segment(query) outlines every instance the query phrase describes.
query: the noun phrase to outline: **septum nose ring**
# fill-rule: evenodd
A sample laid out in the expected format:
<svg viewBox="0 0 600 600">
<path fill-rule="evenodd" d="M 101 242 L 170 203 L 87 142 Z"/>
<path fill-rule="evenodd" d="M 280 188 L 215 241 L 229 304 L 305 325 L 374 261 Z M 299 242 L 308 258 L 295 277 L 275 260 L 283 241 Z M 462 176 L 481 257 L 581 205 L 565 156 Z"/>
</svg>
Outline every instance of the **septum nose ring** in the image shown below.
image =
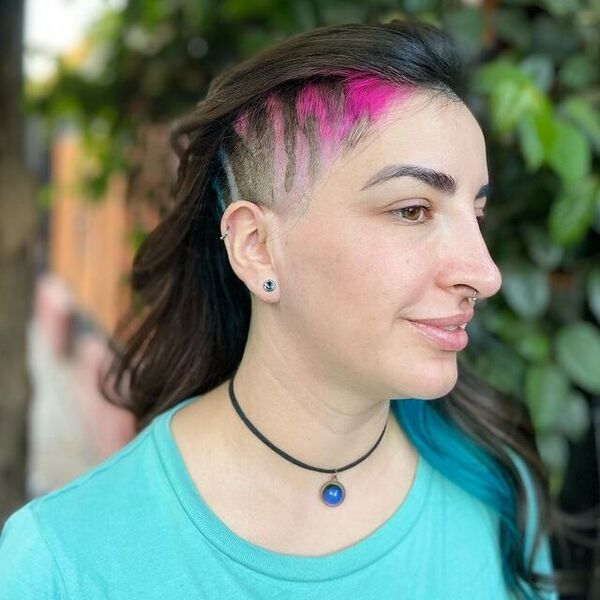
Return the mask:
<svg viewBox="0 0 600 600">
<path fill-rule="evenodd" d="M 478 292 L 479 291 L 475 290 L 474 295 L 468 298 L 471 305 L 472 306 L 474 306 L 476 302 L 479 298 L 477 298 Z"/>
</svg>

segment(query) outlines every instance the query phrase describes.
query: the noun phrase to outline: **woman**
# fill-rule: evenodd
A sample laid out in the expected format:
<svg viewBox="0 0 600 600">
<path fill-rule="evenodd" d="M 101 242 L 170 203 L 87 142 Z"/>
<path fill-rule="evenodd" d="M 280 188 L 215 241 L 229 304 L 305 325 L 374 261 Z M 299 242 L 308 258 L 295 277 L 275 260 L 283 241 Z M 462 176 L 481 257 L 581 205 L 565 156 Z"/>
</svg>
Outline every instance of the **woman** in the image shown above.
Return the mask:
<svg viewBox="0 0 600 600">
<path fill-rule="evenodd" d="M 497 294 L 502 281 L 479 229 L 488 193 L 485 141 L 479 125 L 461 98 L 459 63 L 447 38 L 432 26 L 397 22 L 375 26 L 351 25 L 320 28 L 280 43 L 217 78 L 193 115 L 174 131 L 181 157 L 176 203 L 160 225 L 149 235 L 134 260 L 133 286 L 149 309 L 116 358 L 113 400 L 135 412 L 141 433 L 116 455 L 61 489 L 29 503 L 8 520 L 0 547 L 1 581 L 6 598 L 285 598 L 329 597 L 450 599 L 557 598 L 554 591 L 543 592 L 544 574 L 551 575 L 546 480 L 526 415 L 520 407 L 488 393 L 456 364 L 476 302 Z"/>
</svg>

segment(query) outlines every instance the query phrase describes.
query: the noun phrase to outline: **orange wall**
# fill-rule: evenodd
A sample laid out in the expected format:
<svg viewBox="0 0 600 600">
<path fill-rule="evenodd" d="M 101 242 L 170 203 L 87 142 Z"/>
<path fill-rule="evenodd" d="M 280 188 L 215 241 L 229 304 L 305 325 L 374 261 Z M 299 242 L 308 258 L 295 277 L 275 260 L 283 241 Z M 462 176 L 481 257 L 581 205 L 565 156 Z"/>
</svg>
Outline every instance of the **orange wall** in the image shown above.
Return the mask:
<svg viewBox="0 0 600 600">
<path fill-rule="evenodd" d="M 108 334 L 112 333 L 119 318 L 127 308 L 130 296 L 126 280 L 132 264 L 133 252 L 129 237 L 134 228 L 143 226 L 146 231 L 158 223 L 158 215 L 149 207 L 130 205 L 126 200 L 127 182 L 120 173 L 110 177 L 104 197 L 91 201 L 81 196 L 81 168 L 85 159 L 79 140 L 75 134 L 63 134 L 53 143 L 51 159 L 52 182 L 54 189 L 53 202 L 50 215 L 49 255 L 50 269 L 67 283 L 73 295 L 78 309 L 89 317 Z"/>
</svg>

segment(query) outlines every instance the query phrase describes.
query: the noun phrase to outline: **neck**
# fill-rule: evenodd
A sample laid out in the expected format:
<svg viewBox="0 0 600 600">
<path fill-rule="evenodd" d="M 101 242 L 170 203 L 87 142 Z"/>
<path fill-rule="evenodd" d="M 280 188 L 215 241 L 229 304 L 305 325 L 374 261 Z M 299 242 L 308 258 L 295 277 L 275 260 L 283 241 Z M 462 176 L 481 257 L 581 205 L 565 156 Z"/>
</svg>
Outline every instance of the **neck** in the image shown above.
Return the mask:
<svg viewBox="0 0 600 600">
<path fill-rule="evenodd" d="M 378 446 L 364 461 L 339 474 L 340 480 L 349 483 L 366 482 L 384 475 L 392 458 L 410 451 L 408 443 L 390 410 L 390 400 L 368 401 L 349 390 L 329 381 L 316 384 L 315 380 L 292 368 L 277 370 L 245 355 L 235 375 L 233 387 L 236 398 L 243 412 L 256 429 L 274 445 L 297 460 L 311 466 L 327 469 L 337 469 L 355 461 L 369 452 L 379 438 L 385 425 L 386 430 Z M 326 480 L 329 475 L 300 467 L 283 458 L 270 448 L 251 431 L 236 412 L 229 397 L 229 380 L 220 389 L 220 410 L 226 423 L 228 444 L 250 469 L 260 464 L 262 472 L 296 490 L 314 490 L 315 485 Z"/>
</svg>

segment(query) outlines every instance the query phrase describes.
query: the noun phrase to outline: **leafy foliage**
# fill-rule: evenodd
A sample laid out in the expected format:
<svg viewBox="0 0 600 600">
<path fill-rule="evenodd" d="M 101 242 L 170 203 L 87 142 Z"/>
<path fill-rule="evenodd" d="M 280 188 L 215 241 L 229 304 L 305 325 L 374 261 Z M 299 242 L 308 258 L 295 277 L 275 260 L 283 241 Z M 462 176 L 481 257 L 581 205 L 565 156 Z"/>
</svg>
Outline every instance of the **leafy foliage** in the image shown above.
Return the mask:
<svg viewBox="0 0 600 600">
<path fill-rule="evenodd" d="M 121 11 L 107 12 L 88 34 L 82 60 L 74 67 L 63 61 L 53 82 L 30 96 L 30 107 L 52 121 L 67 114 L 79 124 L 95 163 L 90 191 L 100 192 L 110 172 L 131 170 L 130 152 L 142 124 L 165 122 L 187 110 L 205 94 L 209 81 L 224 68 L 280 39 L 323 24 L 384 21 L 411 15 L 442 26 L 453 35 L 473 76 L 469 103 L 487 133 L 492 192 L 484 234 L 503 275 L 502 292 L 481 305 L 470 329 L 472 342 L 465 351 L 465 358 L 483 377 L 501 389 L 523 399 L 531 410 L 542 455 L 551 469 L 553 491 L 559 490 L 568 453 L 568 441 L 579 441 L 590 425 L 589 397 L 600 394 L 600 263 L 600 177 L 597 170 L 600 151 L 600 0 L 516 0 L 469 2 L 430 0 L 296 0 L 290 3 L 283 0 L 130 0 Z"/>
</svg>

